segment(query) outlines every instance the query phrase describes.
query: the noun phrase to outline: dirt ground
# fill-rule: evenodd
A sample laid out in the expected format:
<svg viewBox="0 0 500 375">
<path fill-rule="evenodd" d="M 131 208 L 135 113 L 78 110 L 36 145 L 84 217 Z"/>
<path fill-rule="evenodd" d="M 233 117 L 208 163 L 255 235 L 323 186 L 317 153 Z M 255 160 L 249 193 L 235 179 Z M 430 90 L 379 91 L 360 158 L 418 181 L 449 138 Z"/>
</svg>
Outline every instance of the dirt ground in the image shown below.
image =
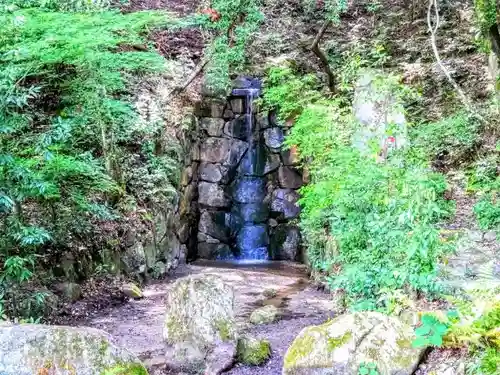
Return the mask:
<svg viewBox="0 0 500 375">
<path fill-rule="evenodd" d="M 111 307 L 94 316 L 74 323 L 76 325 L 85 325 L 105 330 L 120 344 L 132 351 L 142 359 L 154 375 L 166 374 L 162 366 L 164 362 L 163 354 L 164 350 L 162 332 L 165 307 L 164 296 L 170 285 L 176 278 L 189 274 L 216 274 L 234 287 L 237 322 L 241 333 L 269 340 L 272 348 L 272 357 L 262 367 L 250 367 L 238 365 L 226 373 L 233 375 L 259 374 L 274 375 L 281 374 L 284 354 L 293 340 L 304 327 L 319 324 L 334 316 L 334 305 L 331 296 L 319 290 L 308 282 L 307 275 L 303 266 L 288 263 L 276 262 L 265 264 L 241 267 L 237 267 L 233 264 L 219 264 L 207 262 L 201 264 L 185 266 L 170 279 L 144 287 L 145 298 L 116 307 Z M 271 303 L 280 309 L 280 319 L 274 323 L 258 326 L 251 325 L 248 319 L 252 311 L 258 307 Z M 263 291 L 271 288 L 276 291 L 276 297 L 264 298 Z"/>
</svg>

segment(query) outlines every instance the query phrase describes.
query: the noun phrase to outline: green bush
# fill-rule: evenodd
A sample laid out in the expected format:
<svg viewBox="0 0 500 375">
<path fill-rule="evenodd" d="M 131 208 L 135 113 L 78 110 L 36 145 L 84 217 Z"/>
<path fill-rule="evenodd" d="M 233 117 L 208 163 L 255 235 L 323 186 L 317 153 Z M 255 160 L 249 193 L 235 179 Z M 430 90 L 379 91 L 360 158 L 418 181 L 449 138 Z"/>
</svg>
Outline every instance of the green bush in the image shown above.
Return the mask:
<svg viewBox="0 0 500 375">
<path fill-rule="evenodd" d="M 474 212 L 476 216 L 478 222 L 481 228 L 484 229 L 500 230 L 500 201 L 493 192 L 492 194 L 487 194 L 479 200 L 479 202 L 475 204 L 474 208 Z"/>
<path fill-rule="evenodd" d="M 390 308 L 394 302 L 392 297 L 402 291 L 408 293 L 412 290 L 432 294 L 441 290 L 436 278 L 438 260 L 450 247 L 440 240 L 438 231 L 434 224 L 451 212 L 451 204 L 442 198 L 447 186 L 444 177 L 418 165 L 414 165 L 402 155 L 395 154 L 385 163 L 379 163 L 373 158 L 363 155 L 351 146 L 352 136 L 358 127 L 346 98 L 320 99 L 308 83 L 315 81 L 307 77 L 289 77 L 291 71 L 280 71 L 287 79 L 273 79 L 281 76 L 272 70 L 268 82 L 273 84 L 266 88 L 264 98 L 268 104 L 278 106 L 278 113 L 282 119 L 296 114 L 295 123 L 286 141 L 287 145 L 296 148 L 310 173 L 311 183 L 301 190 L 301 225 L 311 266 L 327 278 L 331 288 L 343 290 L 350 305 L 358 309 Z M 309 98 L 300 101 L 296 102 L 296 97 Z M 292 94 L 298 90 L 303 90 L 301 95 Z"/>
<path fill-rule="evenodd" d="M 165 14 L 158 12 L 142 12 L 130 14 L 99 10 L 105 7 L 103 2 L 18 1 L 13 4 L 0 3 L 0 153 L 0 249 L 1 279 L 3 286 L 12 291 L 15 283 L 19 290 L 30 291 L 28 276 L 34 275 L 36 265 L 44 264 L 46 260 L 56 261 L 61 253 L 68 250 L 76 253 L 80 263 L 89 258 L 98 259 L 102 250 L 119 250 L 118 232 L 125 228 L 121 200 L 148 208 L 157 203 L 172 199 L 172 181 L 177 181 L 176 152 L 159 154 L 155 147 L 161 134 L 160 126 L 139 130 L 135 128 L 137 115 L 130 102 L 127 82 L 132 75 L 163 72 L 165 60 L 158 53 L 134 49 L 134 45 L 144 45 L 147 30 L 170 23 Z M 135 179 L 126 177 L 131 149 L 148 167 L 141 179 L 151 182 L 151 189 L 141 196 L 137 190 L 129 189 L 128 183 Z M 20 303 L 11 310 L 22 311 Z M 93 5 L 90 10 L 84 4 Z"/>
<path fill-rule="evenodd" d="M 419 153 L 421 157 L 427 160 L 433 160 L 438 159 L 442 167 L 452 165 L 456 165 L 469 160 L 471 153 L 478 143 L 480 135 L 479 129 L 480 123 L 476 118 L 464 112 L 459 112 L 452 116 L 446 117 L 435 122 L 420 124 L 412 129 L 412 136 L 414 149 L 412 153 Z"/>
<path fill-rule="evenodd" d="M 467 373 L 472 375 L 496 375 L 500 369 L 500 309 L 499 288 L 486 291 L 471 291 L 471 296 L 465 299 L 460 298 L 449 298 L 451 303 L 455 306 L 455 310 L 450 310 L 445 314 L 441 312 L 427 313 L 422 316 L 420 326 L 415 330 L 416 338 L 412 344 L 417 347 L 424 346 L 430 346 L 450 348 L 466 348 L 469 352 L 468 369 Z"/>
</svg>

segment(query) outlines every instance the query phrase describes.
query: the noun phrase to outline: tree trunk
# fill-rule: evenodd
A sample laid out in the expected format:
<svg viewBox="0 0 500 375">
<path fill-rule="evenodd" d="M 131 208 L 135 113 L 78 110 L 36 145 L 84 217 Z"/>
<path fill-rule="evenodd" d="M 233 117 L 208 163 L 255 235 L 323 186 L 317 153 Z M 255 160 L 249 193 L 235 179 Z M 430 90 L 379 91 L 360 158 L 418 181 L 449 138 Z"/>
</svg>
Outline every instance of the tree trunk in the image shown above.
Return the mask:
<svg viewBox="0 0 500 375">
<path fill-rule="evenodd" d="M 324 53 L 319 47 L 319 43 L 324 34 L 330 25 L 332 21 L 328 20 L 324 22 L 324 23 L 320 29 L 309 49 L 315 53 L 318 58 L 319 58 L 328 77 L 328 85 L 330 92 L 335 93 L 336 89 L 336 81 L 335 76 L 330 67 L 330 65 L 327 57 Z"/>
</svg>

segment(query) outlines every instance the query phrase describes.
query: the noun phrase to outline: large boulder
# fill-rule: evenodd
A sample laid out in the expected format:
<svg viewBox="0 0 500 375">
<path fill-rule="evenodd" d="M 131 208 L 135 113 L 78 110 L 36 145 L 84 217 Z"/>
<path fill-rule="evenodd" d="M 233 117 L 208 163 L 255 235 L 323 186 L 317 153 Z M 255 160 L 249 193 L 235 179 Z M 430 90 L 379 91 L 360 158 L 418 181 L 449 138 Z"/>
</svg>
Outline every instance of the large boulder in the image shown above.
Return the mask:
<svg viewBox="0 0 500 375">
<path fill-rule="evenodd" d="M 234 290 L 217 276 L 209 275 L 196 275 L 182 278 L 176 281 L 169 290 L 166 297 L 166 304 L 167 308 L 163 333 L 167 348 L 166 352 L 167 364 L 173 370 L 197 373 L 202 369 L 206 375 L 218 374 L 229 367 L 233 362 L 236 352 L 238 337 L 236 327 L 234 309 Z"/>
<path fill-rule="evenodd" d="M 284 359 L 283 375 L 357 375 L 362 364 L 374 364 L 379 375 L 410 375 L 415 371 L 426 348 L 413 348 L 411 343 L 414 337 L 413 328 L 396 318 L 373 312 L 365 312 L 345 315 L 341 316 L 322 325 L 308 327 L 302 330 L 289 348 Z"/>
<path fill-rule="evenodd" d="M 142 375 L 147 375 L 148 373 L 137 357 L 125 349 L 115 345 L 109 335 L 100 330 L 84 327 L 74 327 L 35 325 L 30 324 L 14 325 L 0 325 L 0 375 L 34 375 L 49 374 L 60 375 L 67 374 L 90 375 L 115 375 L 119 374 Z"/>
</svg>

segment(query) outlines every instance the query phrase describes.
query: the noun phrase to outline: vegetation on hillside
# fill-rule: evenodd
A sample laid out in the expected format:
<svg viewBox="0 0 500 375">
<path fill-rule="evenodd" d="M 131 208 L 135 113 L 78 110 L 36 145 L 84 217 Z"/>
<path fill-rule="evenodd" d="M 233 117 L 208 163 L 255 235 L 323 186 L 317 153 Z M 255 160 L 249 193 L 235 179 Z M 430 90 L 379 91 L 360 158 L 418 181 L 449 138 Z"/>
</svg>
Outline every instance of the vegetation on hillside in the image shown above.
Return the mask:
<svg viewBox="0 0 500 375">
<path fill-rule="evenodd" d="M 143 74 L 163 71 L 166 63 L 161 56 L 144 48 L 144 33 L 151 28 L 164 26 L 170 21 L 166 14 L 158 12 L 144 12 L 125 14 L 101 8 L 95 3 L 89 8 L 87 2 L 20 2 L 2 3 L 0 11 L 0 163 L 0 212 L 2 223 L 0 230 L 0 262 L 3 266 L 0 280 L 4 298 L 11 303 L 2 307 L 12 316 L 32 316 L 33 305 L 31 290 L 12 299 L 32 276 L 36 265 L 60 263 L 60 255 L 67 251 L 73 252 L 81 264 L 103 263 L 106 252 L 120 251 L 120 237 L 130 223 L 124 218 L 138 207 L 153 210 L 155 203 L 167 201 L 178 179 L 176 155 L 163 144 L 161 124 L 147 128 L 138 125 L 136 113 L 131 103 L 130 88 L 127 82 L 132 74 Z M 130 172 L 135 162 L 132 153 L 137 154 L 146 166 L 147 175 L 135 176 Z M 144 192 L 134 191 L 134 182 L 136 178 L 150 179 L 154 188 Z M 42 305 L 44 294 L 35 293 L 37 304 Z"/>
</svg>

